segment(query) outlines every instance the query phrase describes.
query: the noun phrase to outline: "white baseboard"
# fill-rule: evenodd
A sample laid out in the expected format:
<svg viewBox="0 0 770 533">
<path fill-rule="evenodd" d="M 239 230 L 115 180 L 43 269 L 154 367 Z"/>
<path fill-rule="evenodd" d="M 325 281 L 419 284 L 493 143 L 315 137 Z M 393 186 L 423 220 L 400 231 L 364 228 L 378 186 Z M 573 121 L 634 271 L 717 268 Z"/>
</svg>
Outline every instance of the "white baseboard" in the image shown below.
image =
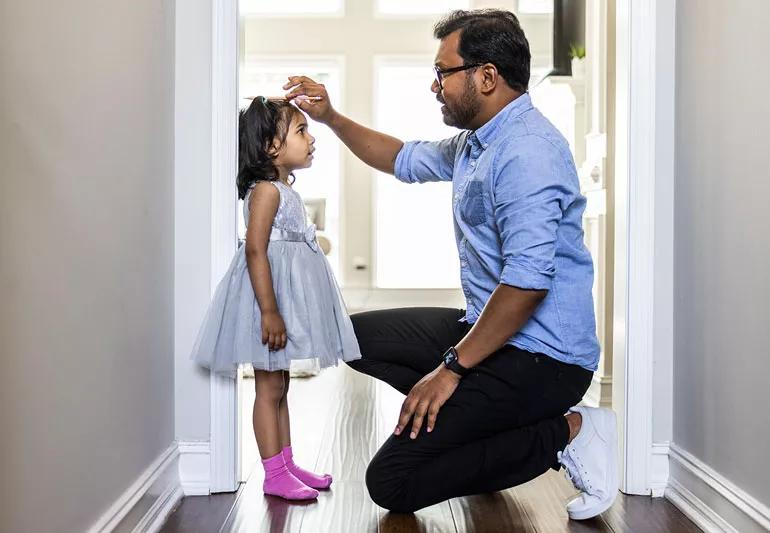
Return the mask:
<svg viewBox="0 0 770 533">
<path fill-rule="evenodd" d="M 770 531 L 770 509 L 690 453 L 673 444 L 670 447 L 670 481 L 665 496 L 697 525 L 706 532 L 736 532 L 745 533 Z"/>
<path fill-rule="evenodd" d="M 179 464 L 179 476 L 182 488 L 185 496 L 189 496 L 206 495 L 210 494 L 211 482 L 211 462 L 210 445 L 209 441 L 180 441 L 178 446 L 180 455 Z"/>
<path fill-rule="evenodd" d="M 612 398 L 612 376 L 601 376 L 599 372 L 595 372 L 588 390 L 584 396 L 582 404 L 592 407 L 596 407 L 611 408 Z"/>
<path fill-rule="evenodd" d="M 669 482 L 669 477 L 670 473 L 669 464 L 670 443 L 666 441 L 664 442 L 656 442 L 652 443 L 650 484 L 652 497 L 663 497 Z"/>
<path fill-rule="evenodd" d="M 133 530 L 136 533 L 157 533 L 161 528 L 178 503 L 184 496 L 183 490 L 179 484 L 170 486 L 158 497 L 153 505 Z"/>
<path fill-rule="evenodd" d="M 158 531 L 170 512 L 182 497 L 182 493 L 179 481 L 179 450 L 176 441 L 156 459 L 124 493 L 109 508 L 88 531 L 92 533 L 109 532 L 120 526 L 121 530 L 130 530 L 141 533 Z M 149 501 L 153 502 L 146 512 L 142 512 L 137 503 Z"/>
</svg>

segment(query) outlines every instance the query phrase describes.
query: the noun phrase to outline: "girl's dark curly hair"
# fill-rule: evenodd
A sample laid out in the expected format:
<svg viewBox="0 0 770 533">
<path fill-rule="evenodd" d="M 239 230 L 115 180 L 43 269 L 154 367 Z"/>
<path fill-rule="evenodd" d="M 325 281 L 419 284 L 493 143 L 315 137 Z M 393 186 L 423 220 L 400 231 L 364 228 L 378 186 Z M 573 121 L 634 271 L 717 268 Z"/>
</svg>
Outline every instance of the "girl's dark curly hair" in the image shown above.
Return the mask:
<svg viewBox="0 0 770 533">
<path fill-rule="evenodd" d="M 255 98 L 247 109 L 241 110 L 239 114 L 239 140 L 237 186 L 239 199 L 244 199 L 247 193 L 253 184 L 261 180 L 274 181 L 278 178 L 278 172 L 274 164 L 274 157 L 269 152 L 276 139 L 279 147 L 285 142 L 291 120 L 295 113 L 302 113 L 296 107 L 286 100 L 269 100 L 261 96 Z"/>
</svg>

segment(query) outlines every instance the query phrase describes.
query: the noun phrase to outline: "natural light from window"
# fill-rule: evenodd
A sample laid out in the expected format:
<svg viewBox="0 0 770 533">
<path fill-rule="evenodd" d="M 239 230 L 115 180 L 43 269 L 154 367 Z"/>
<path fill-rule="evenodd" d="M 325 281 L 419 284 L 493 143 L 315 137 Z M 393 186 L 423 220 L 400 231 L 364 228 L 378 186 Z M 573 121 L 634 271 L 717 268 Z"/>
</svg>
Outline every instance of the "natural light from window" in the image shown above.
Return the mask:
<svg viewBox="0 0 770 533">
<path fill-rule="evenodd" d="M 381 288 L 459 288 L 459 264 L 454 237 L 451 207 L 451 183 L 403 184 L 390 175 L 377 172 L 375 229 L 376 237 L 376 285 Z M 375 114 L 376 128 L 404 140 L 437 140 L 457 135 L 459 130 L 443 125 L 439 105 L 430 89 L 433 77 L 431 57 L 418 58 L 376 59 L 376 83 Z"/>
<path fill-rule="evenodd" d="M 436 14 L 442 14 L 454 9 L 468 9 L 470 5 L 470 0 L 377 0 L 377 9 L 379 13 L 390 15 Z"/>
<path fill-rule="evenodd" d="M 327 128 L 310 121 L 308 130 L 316 139 L 316 151 L 312 167 L 298 171 L 294 187 L 306 201 L 312 199 L 325 199 L 325 227 L 321 233 L 331 240 L 331 251 L 328 258 L 337 279 L 341 280 L 340 263 L 340 229 L 339 212 L 341 169 L 341 144 L 335 135 Z M 333 105 L 340 110 L 342 60 L 332 58 L 326 59 L 307 60 L 291 58 L 250 58 L 246 57 L 240 75 L 239 99 L 242 107 L 249 106 L 249 101 L 245 97 L 258 95 L 271 96 L 279 96 L 285 94 L 282 87 L 289 75 L 300 72 L 326 85 Z M 239 237 L 245 235 L 245 228 L 239 208 Z"/>
<path fill-rule="evenodd" d="M 344 0 L 293 0 L 290 2 L 286 1 L 266 0 L 240 0 L 239 9 L 241 15 L 261 15 L 280 16 L 284 15 L 305 17 L 316 15 L 342 15 L 344 7 Z"/>
</svg>

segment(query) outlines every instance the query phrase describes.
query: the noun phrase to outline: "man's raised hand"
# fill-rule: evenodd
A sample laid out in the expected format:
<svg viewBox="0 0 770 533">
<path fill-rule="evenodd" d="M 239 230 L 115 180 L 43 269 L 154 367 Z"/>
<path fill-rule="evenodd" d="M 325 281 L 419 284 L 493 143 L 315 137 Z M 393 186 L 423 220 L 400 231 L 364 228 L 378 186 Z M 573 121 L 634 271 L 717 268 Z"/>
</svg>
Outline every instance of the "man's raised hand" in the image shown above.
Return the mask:
<svg viewBox="0 0 770 533">
<path fill-rule="evenodd" d="M 285 95 L 286 99 L 292 101 L 303 111 L 314 120 L 323 123 L 328 123 L 334 115 L 335 111 L 330 103 L 328 94 L 324 85 L 317 83 L 313 80 L 305 76 L 290 76 L 282 89 L 290 91 Z"/>
</svg>

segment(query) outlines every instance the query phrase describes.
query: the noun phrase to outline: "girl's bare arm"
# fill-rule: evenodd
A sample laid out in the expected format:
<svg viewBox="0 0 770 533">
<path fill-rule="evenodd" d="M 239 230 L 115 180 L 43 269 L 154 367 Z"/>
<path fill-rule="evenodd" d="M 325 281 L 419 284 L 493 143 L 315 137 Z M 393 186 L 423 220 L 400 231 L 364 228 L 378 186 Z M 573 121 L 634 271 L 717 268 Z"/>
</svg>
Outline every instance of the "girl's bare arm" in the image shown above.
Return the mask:
<svg viewBox="0 0 770 533">
<path fill-rule="evenodd" d="M 272 281 L 272 275 L 268 258 L 267 250 L 272 223 L 280 203 L 280 193 L 273 184 L 266 182 L 258 182 L 252 190 L 249 200 L 249 218 L 246 234 L 245 252 L 248 271 L 252 286 L 262 315 L 263 343 L 269 343 L 271 350 L 285 346 L 286 339 L 285 328 L 279 314 Z"/>
</svg>

